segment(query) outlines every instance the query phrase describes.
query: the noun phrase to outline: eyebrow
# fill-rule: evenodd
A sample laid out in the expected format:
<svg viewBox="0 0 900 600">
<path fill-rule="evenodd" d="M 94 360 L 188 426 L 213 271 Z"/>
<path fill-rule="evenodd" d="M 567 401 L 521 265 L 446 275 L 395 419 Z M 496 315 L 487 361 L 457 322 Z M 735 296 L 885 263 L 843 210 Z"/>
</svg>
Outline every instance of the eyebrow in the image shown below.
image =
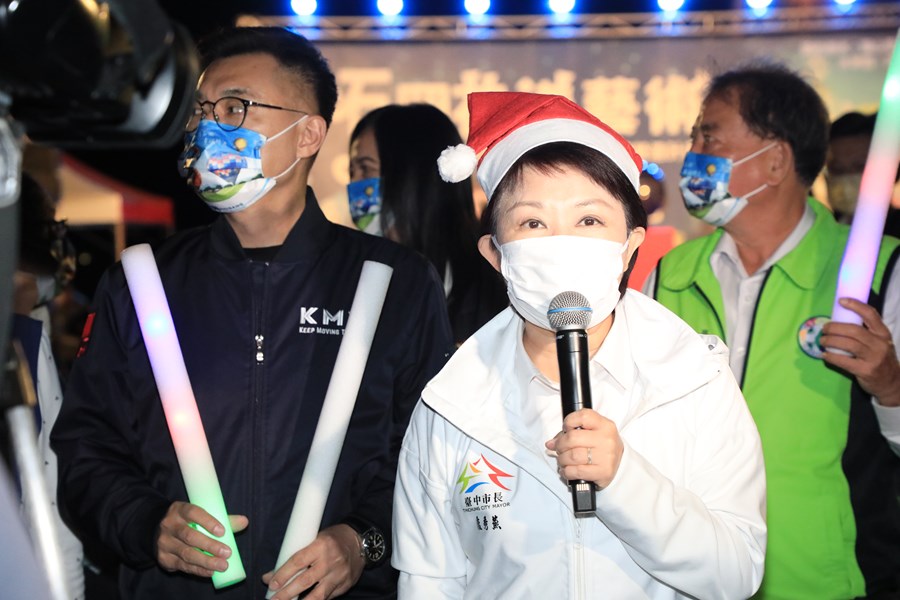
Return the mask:
<svg viewBox="0 0 900 600">
<path fill-rule="evenodd" d="M 591 198 L 580 201 L 574 205 L 577 207 L 583 207 L 595 205 L 600 204 L 610 207 L 614 207 L 614 204 L 608 200 L 604 198 Z"/>
<path fill-rule="evenodd" d="M 536 208 L 543 208 L 543 203 L 536 201 L 531 201 L 517 200 L 505 210 L 507 214 L 511 212 L 515 209 L 521 206 L 528 206 Z"/>
</svg>

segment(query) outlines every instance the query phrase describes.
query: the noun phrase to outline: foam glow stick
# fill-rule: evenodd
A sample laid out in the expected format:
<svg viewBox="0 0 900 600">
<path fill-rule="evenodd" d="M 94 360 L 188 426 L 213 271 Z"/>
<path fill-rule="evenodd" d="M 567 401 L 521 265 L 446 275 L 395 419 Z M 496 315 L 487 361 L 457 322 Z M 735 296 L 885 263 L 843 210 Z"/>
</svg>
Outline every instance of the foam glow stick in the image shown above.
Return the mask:
<svg viewBox="0 0 900 600">
<path fill-rule="evenodd" d="M 377 262 L 365 261 L 351 307 L 350 314 L 323 403 L 321 412 L 285 535 L 276 563 L 276 571 L 295 553 L 314 541 L 319 531 L 324 510 L 357 396 L 393 270 L 390 266 Z M 269 592 L 267 597 L 271 597 L 275 592 Z"/>
<path fill-rule="evenodd" d="M 840 298 L 849 297 L 867 303 L 871 287 L 884 228 L 900 157 L 900 30 L 887 73 L 866 165 L 863 172 L 859 196 L 838 278 L 838 284 L 831 320 L 847 323 L 862 324 L 862 317 L 838 304 Z"/>
<path fill-rule="evenodd" d="M 218 589 L 242 581 L 246 576 L 238 550 L 205 434 L 153 253 L 149 244 L 140 244 L 124 250 L 121 258 L 127 282 L 138 317 L 143 337 L 190 502 L 204 509 L 224 526 L 225 532 L 222 537 L 215 536 L 198 526 L 199 531 L 229 546 L 232 552 L 226 572 L 213 572 L 212 583 Z"/>
</svg>

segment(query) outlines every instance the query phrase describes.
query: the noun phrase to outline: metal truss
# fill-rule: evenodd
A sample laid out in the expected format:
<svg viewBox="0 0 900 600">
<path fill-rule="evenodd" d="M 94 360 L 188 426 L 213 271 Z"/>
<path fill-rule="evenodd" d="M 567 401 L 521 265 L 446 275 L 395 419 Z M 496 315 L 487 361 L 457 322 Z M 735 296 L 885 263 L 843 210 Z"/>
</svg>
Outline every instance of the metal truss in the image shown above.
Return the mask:
<svg viewBox="0 0 900 600">
<path fill-rule="evenodd" d="M 771 8 L 761 15 L 745 10 L 666 13 L 631 13 L 615 14 L 492 16 L 364 17 L 306 17 L 242 15 L 236 20 L 239 26 L 273 25 L 291 27 L 311 40 L 348 42 L 383 41 L 489 41 L 509 40 L 692 37 L 766 35 L 796 33 L 820 33 L 844 31 L 884 31 L 900 28 L 900 2 L 855 5 L 845 12 L 834 6 L 815 6 Z"/>
</svg>

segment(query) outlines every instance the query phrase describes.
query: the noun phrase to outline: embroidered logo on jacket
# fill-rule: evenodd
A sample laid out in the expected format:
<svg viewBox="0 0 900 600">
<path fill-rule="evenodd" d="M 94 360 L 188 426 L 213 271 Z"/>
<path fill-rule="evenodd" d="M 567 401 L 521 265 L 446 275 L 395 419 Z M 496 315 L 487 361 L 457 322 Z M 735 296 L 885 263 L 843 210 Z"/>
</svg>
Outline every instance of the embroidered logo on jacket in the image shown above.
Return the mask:
<svg viewBox="0 0 900 600">
<path fill-rule="evenodd" d="M 514 476 L 505 472 L 490 462 L 482 453 L 476 460 L 465 463 L 456 482 L 460 487 L 459 493 L 464 496 L 462 510 L 467 513 L 478 512 L 475 516 L 475 525 L 479 531 L 490 531 L 502 529 L 498 514 L 481 512 L 507 508 L 511 505 L 508 499 L 504 497 L 504 492 L 511 492 L 512 481 Z"/>
</svg>

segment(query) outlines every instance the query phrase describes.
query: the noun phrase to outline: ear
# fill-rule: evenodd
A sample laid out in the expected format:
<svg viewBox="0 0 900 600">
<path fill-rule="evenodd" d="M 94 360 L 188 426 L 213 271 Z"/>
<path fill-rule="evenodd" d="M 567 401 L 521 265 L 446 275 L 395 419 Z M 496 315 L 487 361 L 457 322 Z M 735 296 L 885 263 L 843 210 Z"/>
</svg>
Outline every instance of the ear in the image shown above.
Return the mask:
<svg viewBox="0 0 900 600">
<path fill-rule="evenodd" d="M 781 184 L 790 176 L 794 173 L 794 157 L 790 146 L 786 141 L 780 140 L 767 152 L 766 175 L 766 183 L 772 186 L 777 186 Z"/>
<path fill-rule="evenodd" d="M 483 235 L 478 241 L 478 250 L 485 259 L 497 272 L 501 272 L 500 265 L 500 254 L 493 242 L 490 235 Z"/>
<path fill-rule="evenodd" d="M 624 268 L 627 269 L 634 254 L 646 238 L 646 229 L 642 227 L 635 227 L 631 233 L 628 242 L 628 247 L 626 250 L 624 258 Z"/>
<path fill-rule="evenodd" d="M 298 139 L 297 148 L 297 158 L 307 158 L 315 156 L 319 151 L 324 142 L 327 131 L 327 125 L 324 119 L 318 115 L 309 115 L 304 123 L 298 125 L 304 129 Z"/>
</svg>

